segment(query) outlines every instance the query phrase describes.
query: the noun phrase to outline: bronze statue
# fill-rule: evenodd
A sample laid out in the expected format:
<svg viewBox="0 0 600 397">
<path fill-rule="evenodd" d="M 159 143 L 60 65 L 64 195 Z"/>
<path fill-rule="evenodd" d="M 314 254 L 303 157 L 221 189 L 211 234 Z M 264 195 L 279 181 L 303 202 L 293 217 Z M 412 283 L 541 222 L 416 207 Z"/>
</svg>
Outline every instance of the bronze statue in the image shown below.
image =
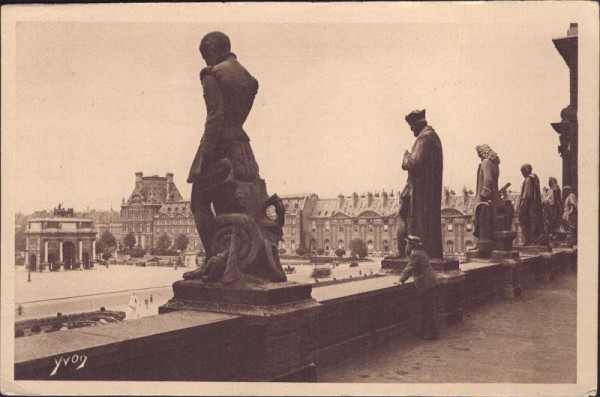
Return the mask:
<svg viewBox="0 0 600 397">
<path fill-rule="evenodd" d="M 443 258 L 441 227 L 441 211 L 442 189 L 443 157 L 441 141 L 432 127 L 428 125 L 425 116 L 425 110 L 417 110 L 408 114 L 405 118 L 416 139 L 412 148 L 412 152 L 405 151 L 402 165 L 402 169 L 407 170 L 408 174 L 407 184 L 401 195 L 401 212 L 405 211 L 407 230 L 406 234 L 420 236 L 424 241 L 424 250 L 433 258 Z"/>
<path fill-rule="evenodd" d="M 564 186 L 563 189 L 564 205 L 564 209 L 562 219 L 563 227 L 567 234 L 567 243 L 576 244 L 577 242 L 577 210 L 578 206 L 577 202 L 577 198 L 573 189 L 569 186 Z"/>
<path fill-rule="evenodd" d="M 479 257 L 486 257 L 493 251 L 496 226 L 496 216 L 499 197 L 498 186 L 500 160 L 497 154 L 486 143 L 475 147 L 481 161 L 477 173 L 477 184 L 475 201 L 474 230 L 473 235 L 478 239 L 477 244 L 472 250 L 478 252 Z"/>
<path fill-rule="evenodd" d="M 563 208 L 561 195 L 561 191 L 556 178 L 550 177 L 548 183 L 549 187 L 544 187 L 544 191 L 542 201 L 543 206 L 544 226 L 546 231 L 551 239 L 554 241 L 558 240 L 557 232 L 560 228 L 563 211 Z"/>
<path fill-rule="evenodd" d="M 243 124 L 250 113 L 258 87 L 258 82 L 239 62 L 232 52 L 229 38 L 221 32 L 210 32 L 201 40 L 200 52 L 207 65 L 200 74 L 207 111 L 205 130 L 188 177 L 188 182 L 193 184 L 192 190 L 191 209 L 194 214 L 197 229 L 206 253 L 205 265 L 200 268 L 184 274 L 184 279 L 200 279 L 206 282 L 218 282 L 241 285 L 248 283 L 282 282 L 287 280 L 278 256 L 277 244 L 282 237 L 285 209 L 281 200 L 277 195 L 268 197 L 264 180 L 259 177 L 259 168 L 250 145 L 250 140 L 243 128 Z"/>
<path fill-rule="evenodd" d="M 519 209 L 518 207 L 520 225 L 523 236 L 523 246 L 539 245 L 543 245 L 547 244 L 547 239 L 544 228 L 544 224 L 542 212 L 542 204 L 539 179 L 536 175 L 532 173 L 532 166 L 528 164 L 524 164 L 521 168 L 521 172 L 524 177 L 521 191 Z"/>
</svg>

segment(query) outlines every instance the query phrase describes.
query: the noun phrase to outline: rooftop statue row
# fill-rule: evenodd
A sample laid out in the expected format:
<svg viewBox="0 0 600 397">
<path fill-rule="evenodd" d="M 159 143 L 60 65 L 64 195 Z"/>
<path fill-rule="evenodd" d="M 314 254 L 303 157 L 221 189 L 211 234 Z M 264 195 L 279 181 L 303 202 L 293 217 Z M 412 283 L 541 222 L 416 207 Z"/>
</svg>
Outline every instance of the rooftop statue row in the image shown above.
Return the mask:
<svg viewBox="0 0 600 397">
<path fill-rule="evenodd" d="M 206 261 L 204 266 L 195 271 L 184 274 L 184 278 L 238 285 L 287 281 L 278 256 L 277 245 L 282 236 L 285 209 L 281 200 L 277 195 L 268 196 L 265 182 L 260 176 L 249 138 L 243 126 L 252 108 L 259 86 L 258 82 L 232 52 L 229 38 L 221 32 L 211 32 L 202 39 L 199 50 L 207 66 L 200 73 L 207 115 L 203 134 L 187 180 L 192 186 L 191 207 L 199 234 L 206 251 Z M 404 117 L 415 137 L 411 151 L 404 151 L 401 168 L 408 173 L 407 182 L 399 197 L 398 217 L 401 225 L 398 232 L 399 256 L 404 253 L 404 242 L 408 235 L 420 237 L 424 243 L 424 249 L 433 258 L 442 259 L 441 219 L 443 159 L 442 144 L 435 130 L 427 122 L 425 109 L 411 112 Z M 496 234 L 505 232 L 508 240 L 514 210 L 507 196 L 507 187 L 498 189 L 500 157 L 487 145 L 481 145 L 476 148 L 481 161 L 477 174 L 477 190 L 473 192 L 463 189 L 465 205 L 471 194 L 475 194 L 475 235 L 479 239 L 478 252 L 484 257 L 492 251 Z M 546 242 L 545 222 L 542 216 L 542 200 L 537 177 L 531 171 L 531 166 L 523 166 L 524 181 L 519 206 L 521 223 L 527 244 Z M 557 225 L 558 210 L 549 204 L 547 224 Z M 452 194 L 447 188 L 445 195 L 446 203 Z M 569 200 L 569 208 L 576 208 L 575 200 Z"/>
</svg>

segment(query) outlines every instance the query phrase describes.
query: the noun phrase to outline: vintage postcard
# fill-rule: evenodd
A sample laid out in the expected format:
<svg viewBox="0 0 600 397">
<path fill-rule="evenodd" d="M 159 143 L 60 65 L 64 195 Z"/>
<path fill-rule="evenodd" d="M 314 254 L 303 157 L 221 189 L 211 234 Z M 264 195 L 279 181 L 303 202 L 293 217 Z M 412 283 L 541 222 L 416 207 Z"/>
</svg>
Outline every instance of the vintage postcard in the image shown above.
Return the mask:
<svg viewBox="0 0 600 397">
<path fill-rule="evenodd" d="M 74 395 L 113 394 L 176 395 L 596 395 L 597 389 L 599 31 L 597 3 L 575 2 L 523 2 L 233 3 L 10 5 L 2 6 L 2 190 L 2 392 L 7 394 Z"/>
</svg>

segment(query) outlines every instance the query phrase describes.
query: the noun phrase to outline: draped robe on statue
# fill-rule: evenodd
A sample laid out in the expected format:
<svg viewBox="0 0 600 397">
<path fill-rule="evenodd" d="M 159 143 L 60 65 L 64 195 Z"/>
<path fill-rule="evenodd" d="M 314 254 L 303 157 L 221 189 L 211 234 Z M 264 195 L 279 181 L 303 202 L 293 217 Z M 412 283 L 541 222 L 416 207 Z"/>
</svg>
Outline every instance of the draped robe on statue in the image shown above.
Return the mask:
<svg viewBox="0 0 600 397">
<path fill-rule="evenodd" d="M 493 161 L 487 158 L 482 160 L 478 168 L 477 177 L 477 185 L 475 195 L 476 199 L 475 204 L 475 229 L 473 234 L 478 240 L 478 248 L 480 252 L 487 254 L 491 253 L 494 238 L 496 209 L 498 202 L 498 193 L 499 165 Z"/>
<path fill-rule="evenodd" d="M 542 242 L 545 235 L 540 187 L 539 179 L 535 174 L 531 174 L 524 179 L 521 191 L 521 202 L 519 210 L 519 219 L 524 241 L 524 245 L 538 244 Z"/>
<path fill-rule="evenodd" d="M 432 127 L 426 126 L 417 137 L 411 152 L 406 154 L 403 160 L 402 168 L 408 171 L 407 187 L 402 195 L 408 195 L 410 202 L 407 223 L 408 234 L 420 237 L 423 242 L 424 250 L 433 258 L 442 258 L 441 212 L 443 157 L 441 141 Z"/>
</svg>

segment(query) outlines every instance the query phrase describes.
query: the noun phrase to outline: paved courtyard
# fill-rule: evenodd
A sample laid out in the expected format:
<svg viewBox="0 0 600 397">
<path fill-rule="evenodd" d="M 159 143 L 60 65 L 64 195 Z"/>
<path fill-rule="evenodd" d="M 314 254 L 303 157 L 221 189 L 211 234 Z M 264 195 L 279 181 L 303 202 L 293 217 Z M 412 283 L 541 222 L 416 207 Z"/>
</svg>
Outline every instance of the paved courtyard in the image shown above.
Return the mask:
<svg viewBox="0 0 600 397">
<path fill-rule="evenodd" d="M 97 310 L 101 307 L 111 310 L 126 311 L 130 294 L 135 291 L 141 304 L 139 311 L 140 317 L 158 314 L 158 307 L 164 304 L 173 296 L 171 287 L 174 282 L 182 279 L 183 273 L 192 270 L 192 268 L 152 267 L 143 267 L 120 265 L 109 265 L 109 267 L 99 266 L 89 270 L 31 273 L 31 282 L 27 282 L 27 270 L 20 266 L 15 268 L 15 304 L 21 306 L 21 315 L 16 316 L 16 320 L 53 316 L 59 312 L 66 314 Z M 332 269 L 331 276 L 320 280 L 345 279 L 351 276 L 358 278 L 363 274 L 375 273 L 379 271 L 381 258 L 373 258 L 373 262 L 360 262 L 359 267 L 352 268 L 346 263 Z M 315 282 L 310 276 L 314 267 L 306 260 L 304 265 L 297 261 L 284 261 L 284 266 L 290 264 L 295 267 L 296 272 L 287 276 L 290 281 L 310 283 Z M 148 305 L 144 302 L 148 299 Z"/>
<path fill-rule="evenodd" d="M 321 369 L 319 382 L 369 383 L 576 383 L 576 364 L 577 274 L 569 273 L 560 276 L 550 284 L 539 284 L 535 287 L 524 289 L 522 297 L 512 300 L 498 299 L 466 311 L 462 325 L 446 328 L 438 341 L 426 341 L 413 337 L 396 339 L 373 349 Z"/>
</svg>

